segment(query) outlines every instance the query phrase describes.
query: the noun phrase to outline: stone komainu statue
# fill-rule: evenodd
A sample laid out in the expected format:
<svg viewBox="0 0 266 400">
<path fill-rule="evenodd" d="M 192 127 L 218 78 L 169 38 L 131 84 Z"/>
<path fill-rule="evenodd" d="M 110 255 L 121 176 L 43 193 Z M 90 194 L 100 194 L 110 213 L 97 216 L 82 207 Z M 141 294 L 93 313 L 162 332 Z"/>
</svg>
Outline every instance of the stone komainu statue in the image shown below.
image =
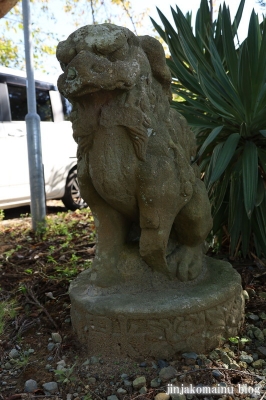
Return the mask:
<svg viewBox="0 0 266 400">
<path fill-rule="evenodd" d="M 195 139 L 184 118 L 170 107 L 171 95 L 170 89 L 171 75 L 166 63 L 163 48 L 157 40 L 148 36 L 137 37 L 129 29 L 109 24 L 82 27 L 70 35 L 67 40 L 59 43 L 57 50 L 57 57 L 64 72 L 59 78 L 58 85 L 60 92 L 73 103 L 72 118 L 74 137 L 78 144 L 78 176 L 82 197 L 86 200 L 92 211 L 98 236 L 97 249 L 93 267 L 95 283 L 101 286 L 109 286 L 122 280 L 117 267 L 121 252 L 135 240 L 138 244 L 138 255 L 152 270 L 168 275 L 170 279 L 191 280 L 198 276 L 202 268 L 202 244 L 211 228 L 212 222 L 209 203 L 204 185 L 200 179 L 197 169 L 191 162 L 195 156 Z"/>
</svg>

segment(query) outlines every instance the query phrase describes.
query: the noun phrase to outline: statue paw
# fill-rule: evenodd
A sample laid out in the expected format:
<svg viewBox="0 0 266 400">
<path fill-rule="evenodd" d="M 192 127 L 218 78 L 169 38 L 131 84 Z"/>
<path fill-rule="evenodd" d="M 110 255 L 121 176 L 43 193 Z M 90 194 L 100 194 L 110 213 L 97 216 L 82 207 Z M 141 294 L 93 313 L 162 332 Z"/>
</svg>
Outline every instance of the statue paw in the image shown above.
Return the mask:
<svg viewBox="0 0 266 400">
<path fill-rule="evenodd" d="M 185 246 L 181 246 L 178 252 L 178 258 L 176 276 L 180 281 L 184 282 L 196 279 L 200 274 L 202 270 L 203 262 L 203 256 L 201 246 L 191 247 Z"/>
</svg>

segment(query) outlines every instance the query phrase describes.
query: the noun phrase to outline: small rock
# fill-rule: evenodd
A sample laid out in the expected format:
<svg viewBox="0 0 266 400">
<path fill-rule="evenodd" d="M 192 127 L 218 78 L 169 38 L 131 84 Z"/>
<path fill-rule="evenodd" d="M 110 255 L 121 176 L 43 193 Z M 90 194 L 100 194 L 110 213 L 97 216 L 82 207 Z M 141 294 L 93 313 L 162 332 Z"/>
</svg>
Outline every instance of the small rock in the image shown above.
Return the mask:
<svg viewBox="0 0 266 400">
<path fill-rule="evenodd" d="M 119 400 L 116 395 L 110 395 L 112 396 L 108 396 L 107 399 L 108 400 Z"/>
<path fill-rule="evenodd" d="M 242 361 L 241 361 L 238 363 L 241 368 L 243 369 L 247 369 L 248 364 L 246 362 Z"/>
<path fill-rule="evenodd" d="M 198 354 L 197 354 L 194 352 L 186 352 L 188 353 L 183 353 L 182 356 L 184 359 L 192 359 L 196 360 L 198 358 Z"/>
<path fill-rule="evenodd" d="M 127 394 L 127 391 L 125 389 L 121 388 L 120 387 L 117 391 L 118 394 Z"/>
<path fill-rule="evenodd" d="M 264 335 L 262 331 L 259 328 L 255 328 L 253 331 L 253 333 L 256 339 L 257 337 L 258 341 L 263 342 L 264 342 Z"/>
<path fill-rule="evenodd" d="M 254 335 L 252 330 L 250 329 L 248 329 L 246 333 L 249 338 L 254 339 Z"/>
<path fill-rule="evenodd" d="M 146 362 L 143 362 L 139 364 L 139 367 L 143 367 L 141 368 L 147 367 L 147 366 Z"/>
<path fill-rule="evenodd" d="M 122 377 L 120 378 L 124 380 L 128 379 L 128 375 L 124 373 L 123 374 L 122 373 L 120 377 Z"/>
<path fill-rule="evenodd" d="M 160 386 L 161 382 L 162 381 L 158 378 L 156 378 L 152 380 L 150 384 L 150 385 L 152 388 L 156 388 Z"/>
<path fill-rule="evenodd" d="M 258 346 L 260 347 L 257 347 L 257 349 L 262 355 L 266 356 L 266 347 L 262 346 Z"/>
<path fill-rule="evenodd" d="M 264 381 L 265 377 L 266 376 L 255 375 L 257 376 L 255 376 L 257 381 Z"/>
<path fill-rule="evenodd" d="M 198 357 L 198 355 L 197 354 L 193 352 L 188 352 L 190 353 L 183 353 L 182 356 L 185 360 L 186 365 L 195 365 L 196 361 Z"/>
<path fill-rule="evenodd" d="M 253 353 L 252 356 L 254 361 L 257 361 L 259 359 L 259 355 L 257 353 Z"/>
<path fill-rule="evenodd" d="M 248 364 L 250 364 L 254 361 L 252 356 L 243 354 L 241 354 L 240 359 L 242 361 Z"/>
<path fill-rule="evenodd" d="M 10 362 L 8 362 L 4 364 L 4 369 L 10 370 L 11 368 L 12 370 L 12 366 Z"/>
<path fill-rule="evenodd" d="M 57 368 L 55 369 L 60 370 L 65 370 L 66 363 L 65 360 L 60 360 L 62 361 L 57 362 Z"/>
<path fill-rule="evenodd" d="M 30 393 L 36 390 L 38 386 L 36 381 L 32 379 L 25 381 L 24 391 L 27 393 Z"/>
<path fill-rule="evenodd" d="M 96 383 L 96 378 L 92 377 L 90 377 L 89 376 L 88 381 L 89 386 L 90 384 L 93 385 Z"/>
<path fill-rule="evenodd" d="M 31 348 L 29 349 L 28 350 L 28 354 L 32 354 L 36 351 L 35 350 Z"/>
<path fill-rule="evenodd" d="M 250 297 L 247 291 L 245 290 L 242 291 L 242 292 L 244 299 L 248 301 L 250 298 Z"/>
<path fill-rule="evenodd" d="M 254 289 L 250 288 L 248 289 L 247 290 L 247 291 L 250 297 L 252 297 L 256 296 L 256 291 Z"/>
<path fill-rule="evenodd" d="M 216 351 L 212 351 L 209 356 L 210 359 L 213 360 L 218 360 L 219 359 L 219 355 Z"/>
<path fill-rule="evenodd" d="M 90 359 L 90 364 L 93 365 L 98 364 L 100 359 L 98 358 L 100 357 L 92 356 Z"/>
<path fill-rule="evenodd" d="M 124 380 L 124 386 L 129 387 L 133 386 L 132 385 L 132 382 L 128 380 Z"/>
<path fill-rule="evenodd" d="M 169 395 L 165 393 L 159 393 L 155 396 L 154 400 L 168 400 L 170 399 L 170 395 Z"/>
<path fill-rule="evenodd" d="M 232 362 L 231 358 L 226 354 L 228 353 L 222 352 L 221 354 L 221 358 L 222 362 L 228 365 Z"/>
<path fill-rule="evenodd" d="M 51 342 L 49 344 L 48 342 L 47 349 L 48 351 L 52 351 L 55 347 L 55 344 Z"/>
<path fill-rule="evenodd" d="M 170 366 L 169 367 L 163 368 L 162 368 L 159 374 L 159 378 L 163 381 L 165 382 L 175 377 L 177 373 L 177 371 L 174 367 Z"/>
<path fill-rule="evenodd" d="M 56 332 L 54 333 L 52 333 L 51 336 L 54 343 L 62 343 L 62 338 L 60 334 Z"/>
<path fill-rule="evenodd" d="M 222 373 L 217 369 L 216 369 L 212 371 L 212 376 L 217 379 L 220 379 L 224 377 L 223 373 Z"/>
<path fill-rule="evenodd" d="M 49 382 L 42 385 L 42 386 L 45 392 L 47 391 L 48 392 L 51 394 L 53 394 L 57 392 L 58 390 L 58 384 L 55 382 Z"/>
<path fill-rule="evenodd" d="M 146 394 L 147 393 L 147 389 L 144 385 L 141 389 L 140 387 L 139 393 L 142 394 Z"/>
<path fill-rule="evenodd" d="M 264 364 L 265 366 L 265 361 L 261 359 L 257 359 L 259 360 L 253 362 L 252 365 L 255 369 L 259 369 L 263 368 Z"/>
<path fill-rule="evenodd" d="M 158 367 L 153 361 L 152 363 L 152 368 L 154 369 L 158 369 Z"/>
<path fill-rule="evenodd" d="M 186 400 L 186 396 L 183 394 L 184 395 L 178 394 L 171 394 L 171 399 L 174 400 Z"/>
<path fill-rule="evenodd" d="M 266 320 L 266 313 L 263 312 L 259 314 L 259 316 L 262 320 Z"/>
<path fill-rule="evenodd" d="M 164 368 L 169 366 L 169 363 L 163 360 L 158 360 L 158 367 L 160 368 Z"/>
<path fill-rule="evenodd" d="M 67 400 L 71 400 L 72 398 L 72 394 L 70 393 L 68 393 L 66 399 Z"/>
<path fill-rule="evenodd" d="M 248 317 L 249 319 L 255 322 L 259 320 L 259 316 L 255 314 L 249 314 Z"/>
<path fill-rule="evenodd" d="M 45 369 L 48 370 L 52 368 L 52 365 L 50 364 L 46 364 Z"/>
<path fill-rule="evenodd" d="M 9 357 L 13 359 L 19 358 L 20 355 L 18 350 L 16 349 L 12 349 L 9 354 Z"/>
<path fill-rule="evenodd" d="M 134 389 L 138 390 L 142 387 L 146 385 L 146 378 L 143 376 L 137 378 L 133 381 L 133 385 Z"/>
</svg>

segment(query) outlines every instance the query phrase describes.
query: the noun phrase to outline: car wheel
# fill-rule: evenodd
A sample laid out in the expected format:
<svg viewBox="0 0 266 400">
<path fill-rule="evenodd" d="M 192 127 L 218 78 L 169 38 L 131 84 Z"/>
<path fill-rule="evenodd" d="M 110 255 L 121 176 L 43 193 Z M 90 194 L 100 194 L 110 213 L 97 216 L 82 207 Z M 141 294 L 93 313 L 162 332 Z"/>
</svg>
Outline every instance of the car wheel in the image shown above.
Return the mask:
<svg viewBox="0 0 266 400">
<path fill-rule="evenodd" d="M 87 207 L 87 203 L 83 200 L 80 194 L 78 181 L 77 178 L 77 169 L 75 166 L 69 173 L 66 182 L 65 193 L 62 199 L 62 201 L 67 209 L 74 211 L 78 209 L 82 209 Z"/>
</svg>

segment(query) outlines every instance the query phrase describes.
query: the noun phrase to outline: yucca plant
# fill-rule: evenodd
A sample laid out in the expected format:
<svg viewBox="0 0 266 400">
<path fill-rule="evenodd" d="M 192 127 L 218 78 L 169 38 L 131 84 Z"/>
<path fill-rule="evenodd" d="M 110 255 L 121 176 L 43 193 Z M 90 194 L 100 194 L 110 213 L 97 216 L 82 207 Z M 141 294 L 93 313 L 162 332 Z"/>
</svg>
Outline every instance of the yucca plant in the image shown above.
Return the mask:
<svg viewBox="0 0 266 400">
<path fill-rule="evenodd" d="M 172 73 L 173 79 L 172 90 L 184 101 L 174 101 L 172 106 L 184 115 L 195 132 L 199 146 L 197 162 L 199 163 L 212 205 L 214 221 L 213 234 L 219 236 L 225 230 L 230 240 L 230 251 L 232 256 L 236 256 L 240 249 L 244 256 L 255 249 L 258 256 L 262 251 L 266 256 L 266 78 L 266 22 L 259 23 L 258 15 L 253 10 L 250 19 L 247 38 L 240 44 L 237 33 L 245 1 L 241 0 L 235 19 L 231 21 L 229 8 L 225 4 L 219 8 L 217 20 L 212 21 L 212 10 L 207 0 L 203 0 L 197 13 L 194 33 L 191 24 L 191 14 L 184 15 L 178 7 L 172 10 L 175 27 L 171 25 L 164 15 L 158 10 L 164 29 L 152 20 L 154 26 L 164 41 L 168 44 L 171 56 L 167 61 Z"/>
</svg>

